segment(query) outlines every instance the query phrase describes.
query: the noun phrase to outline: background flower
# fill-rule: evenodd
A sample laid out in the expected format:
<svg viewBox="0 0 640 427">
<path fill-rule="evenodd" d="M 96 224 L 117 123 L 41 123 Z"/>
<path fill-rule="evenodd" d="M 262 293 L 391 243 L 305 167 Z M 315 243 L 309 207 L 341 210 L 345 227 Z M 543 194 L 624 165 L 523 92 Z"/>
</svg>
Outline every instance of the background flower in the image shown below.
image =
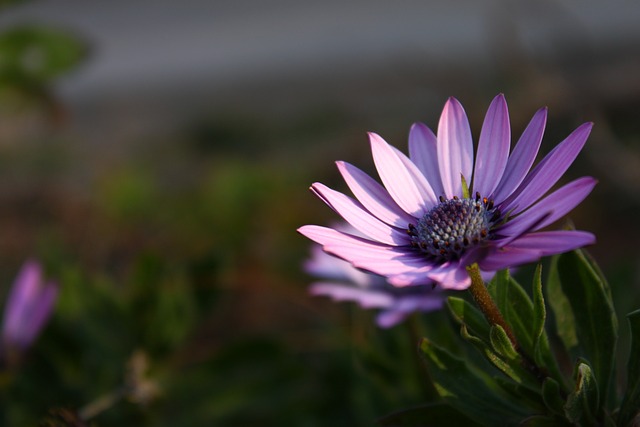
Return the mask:
<svg viewBox="0 0 640 427">
<path fill-rule="evenodd" d="M 312 185 L 311 190 L 362 234 L 364 238 L 325 227 L 303 226 L 298 231 L 323 246 L 324 250 L 351 262 L 354 266 L 388 277 L 389 282 L 398 286 L 438 283 L 444 288 L 465 289 L 471 283 L 465 268 L 476 262 L 488 278 L 498 270 L 534 261 L 544 256 L 563 252 L 594 243 L 595 235 L 582 231 L 539 231 L 568 213 L 587 196 L 596 184 L 596 179 L 584 177 L 567 184 L 546 197 L 541 198 L 557 182 L 572 163 L 584 145 L 592 127 L 590 123 L 583 124 L 550 152 L 540 163 L 530 170 L 539 149 L 546 122 L 546 108 L 538 110 L 510 155 L 510 127 L 507 106 L 503 95 L 498 95 L 490 105 L 483 124 L 474 161 L 474 150 L 469 123 L 462 105 L 453 97 L 448 100 L 440 118 L 437 137 L 427 126 L 419 123 L 412 126 L 409 137 L 409 158 L 375 134 L 369 134 L 374 163 L 384 187 L 356 167 L 345 162 L 337 162 L 338 168 L 357 201 L 318 182 Z"/>
<path fill-rule="evenodd" d="M 2 328 L 2 343 L 6 358 L 21 353 L 31 346 L 46 323 L 50 316 L 54 307 L 58 292 L 58 286 L 53 282 L 44 282 L 42 275 L 41 267 L 38 262 L 31 260 L 24 264 L 13 284 L 5 305 Z"/>
<path fill-rule="evenodd" d="M 358 270 L 345 261 L 325 253 L 319 247 L 313 246 L 311 258 L 306 261 L 305 270 L 309 273 L 322 279 L 329 279 L 311 283 L 309 290 L 312 295 L 320 295 L 330 297 L 337 301 L 353 301 L 365 309 L 377 308 L 381 309 L 376 318 L 376 323 L 383 328 L 389 328 L 403 321 L 412 313 L 422 311 L 429 311 L 441 308 L 444 302 L 444 296 L 442 292 L 421 286 L 400 288 L 391 285 L 381 276 L 366 273 Z"/>
</svg>

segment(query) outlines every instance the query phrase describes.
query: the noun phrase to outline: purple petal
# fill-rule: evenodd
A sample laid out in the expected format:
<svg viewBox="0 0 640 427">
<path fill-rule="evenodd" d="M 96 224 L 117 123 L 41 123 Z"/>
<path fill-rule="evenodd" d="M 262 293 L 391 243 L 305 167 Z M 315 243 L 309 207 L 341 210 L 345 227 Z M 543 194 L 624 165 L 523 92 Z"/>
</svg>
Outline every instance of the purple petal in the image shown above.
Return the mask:
<svg viewBox="0 0 640 427">
<path fill-rule="evenodd" d="M 505 202 L 500 208 L 504 213 L 513 209 L 513 214 L 523 211 L 548 191 L 564 173 L 573 162 L 583 147 L 590 133 L 593 123 L 585 123 L 579 127 L 549 153 L 533 170 L 526 178 L 518 189 Z"/>
<path fill-rule="evenodd" d="M 425 125 L 421 123 L 416 123 L 410 128 L 409 139 L 409 151 L 411 160 L 419 169 L 430 184 L 436 196 L 444 195 L 445 194 L 440 175 L 438 163 L 437 144 L 437 139 L 434 133 Z"/>
<path fill-rule="evenodd" d="M 519 186 L 529 171 L 534 161 L 539 149 L 542 139 L 546 123 L 547 115 L 547 108 L 546 107 L 537 111 L 522 135 L 509 158 L 502 178 L 492 197 L 496 204 L 500 204 L 504 200 Z"/>
<path fill-rule="evenodd" d="M 389 328 L 403 321 L 408 316 L 414 312 L 426 312 L 441 309 L 444 304 L 444 298 L 442 293 L 436 292 L 430 292 L 429 294 L 417 295 L 409 295 L 396 298 L 393 306 L 381 312 L 376 319 L 376 323 L 383 328 Z"/>
<path fill-rule="evenodd" d="M 322 245 L 325 251 L 348 261 L 357 267 L 385 276 L 392 274 L 399 274 L 423 266 L 425 262 L 423 257 L 409 253 L 405 253 L 403 249 L 380 244 L 328 228 L 317 226 L 303 226 L 297 230 L 312 240 Z"/>
<path fill-rule="evenodd" d="M 394 303 L 394 299 L 390 294 L 380 290 L 374 290 L 341 284 L 326 282 L 318 282 L 312 284 L 309 289 L 311 294 L 317 296 L 327 296 L 336 301 L 350 301 L 357 302 L 362 308 L 384 308 L 389 307 Z"/>
<path fill-rule="evenodd" d="M 341 259 L 326 253 L 318 246 L 314 245 L 311 249 L 311 258 L 305 261 L 304 268 L 307 273 L 323 278 L 339 280 L 347 280 L 363 286 L 368 285 L 375 276 L 360 271 L 354 268 L 347 262 Z"/>
<path fill-rule="evenodd" d="M 455 196 L 462 197 L 461 173 L 470 184 L 472 177 L 473 153 L 473 143 L 468 120 L 462 105 L 454 98 L 449 98 L 444 108 L 439 122 L 437 139 L 438 147 L 438 163 L 445 194 L 449 199 Z"/>
<path fill-rule="evenodd" d="M 504 225 L 496 229 L 495 233 L 498 237 L 494 240 L 494 244 L 499 247 L 507 245 L 524 234 L 535 229 L 551 215 L 551 211 L 539 209 L 541 210 L 528 210 L 515 218 L 510 220 Z"/>
<path fill-rule="evenodd" d="M 537 232 L 525 235 L 514 241 L 509 246 L 517 249 L 538 251 L 544 256 L 561 253 L 576 249 L 585 246 L 594 244 L 596 240 L 592 233 L 581 231 L 569 231 L 564 230 L 560 231 Z"/>
<path fill-rule="evenodd" d="M 429 277 L 440 285 L 444 289 L 464 290 L 470 286 L 471 282 L 470 276 L 466 270 L 466 266 L 459 262 L 455 263 L 452 263 L 448 268 L 436 269 L 428 273 Z"/>
<path fill-rule="evenodd" d="M 466 289 L 470 284 L 469 276 L 464 267 L 460 262 L 447 262 L 439 266 L 425 266 L 394 275 L 388 278 L 389 283 L 399 287 L 422 285 L 427 285 L 435 282 L 445 289 Z"/>
<path fill-rule="evenodd" d="M 58 292 L 58 285 L 52 282 L 48 282 L 43 288 L 39 296 L 35 301 L 31 309 L 31 313 L 29 318 L 24 320 L 25 322 L 23 331 L 22 344 L 24 346 L 30 345 L 37 337 L 39 333 L 51 316 Z"/>
<path fill-rule="evenodd" d="M 391 147 L 407 169 L 420 192 L 423 200 L 423 206 L 424 210 L 429 210 L 438 203 L 434 192 L 430 184 L 422 173 L 418 168 L 406 155 L 396 148 L 391 146 Z"/>
<path fill-rule="evenodd" d="M 357 202 L 345 195 L 329 188 L 320 183 L 314 183 L 311 188 L 319 197 L 355 228 L 366 236 L 385 244 L 392 245 L 403 245 L 408 244 L 409 238 L 407 234 L 382 222 L 373 216 L 367 211 Z"/>
<path fill-rule="evenodd" d="M 531 249 L 524 249 L 507 246 L 502 248 L 496 248 L 496 250 L 478 263 L 480 268 L 485 271 L 496 271 L 531 262 L 536 261 L 542 257 L 542 253 L 539 251 Z"/>
<path fill-rule="evenodd" d="M 481 132 L 478 145 L 474 174 L 473 190 L 478 192 L 484 196 L 490 196 L 499 183 L 505 169 L 509 155 L 510 143 L 510 128 L 508 110 L 504 95 L 500 94 L 494 98 L 489 108 L 484 121 Z"/>
<path fill-rule="evenodd" d="M 392 310 L 384 310 L 379 313 L 376 317 L 376 323 L 379 327 L 384 329 L 388 329 L 404 321 L 411 313 L 404 312 L 391 309 Z"/>
<path fill-rule="evenodd" d="M 374 162 L 378 171 L 381 180 L 391 196 L 404 211 L 416 217 L 422 216 L 425 210 L 425 198 L 416 182 L 412 173 L 406 168 L 405 164 L 398 156 L 397 152 L 379 136 L 373 133 L 369 133 Z"/>
<path fill-rule="evenodd" d="M 9 335 L 13 337 L 19 336 L 24 326 L 25 320 L 29 318 L 29 312 L 34 300 L 38 298 L 39 289 L 41 277 L 41 272 L 39 264 L 33 261 L 27 261 L 23 266 L 13 284 L 6 302 L 3 319 L 3 335 Z"/>
<path fill-rule="evenodd" d="M 7 345 L 23 349 L 29 346 L 41 330 L 52 311 L 57 294 L 57 286 L 53 283 L 42 284 L 41 269 L 39 264 L 34 261 L 27 261 L 15 280 L 6 304 L 3 322 L 2 335 L 3 339 Z"/>
<path fill-rule="evenodd" d="M 424 265 L 424 266 L 398 273 L 387 277 L 388 282 L 394 286 L 399 287 L 414 286 L 431 285 L 435 282 L 427 276 L 427 273 L 437 267 L 430 265 Z"/>
<path fill-rule="evenodd" d="M 403 228 L 409 224 L 415 222 L 415 218 L 403 211 L 390 196 L 388 192 L 377 182 L 358 168 L 346 162 L 336 162 L 339 170 L 350 189 L 363 206 L 376 217 L 390 225 Z"/>
<path fill-rule="evenodd" d="M 582 202 L 593 189 L 597 183 L 596 179 L 589 177 L 582 177 L 562 187 L 540 201 L 527 210 L 546 210 L 552 212 L 546 219 L 536 226 L 533 230 L 537 230 L 551 224 L 561 218 Z"/>
</svg>

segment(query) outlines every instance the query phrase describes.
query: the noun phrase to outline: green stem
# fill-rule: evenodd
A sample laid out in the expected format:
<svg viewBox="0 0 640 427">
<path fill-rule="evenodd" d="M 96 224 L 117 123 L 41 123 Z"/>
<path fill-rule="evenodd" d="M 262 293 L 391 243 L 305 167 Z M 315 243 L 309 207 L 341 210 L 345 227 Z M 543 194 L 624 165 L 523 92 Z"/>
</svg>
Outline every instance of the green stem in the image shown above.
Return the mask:
<svg viewBox="0 0 640 427">
<path fill-rule="evenodd" d="M 547 371 L 536 364 L 520 347 L 513 332 L 503 317 L 488 291 L 481 276 L 480 270 L 478 265 L 475 263 L 467 267 L 471 280 L 471 285 L 469 289 L 476 303 L 486 318 L 490 325 L 498 325 L 502 327 L 512 344 L 515 350 L 519 353 L 522 358 L 522 365 L 530 372 L 542 383 L 545 378 L 549 376 Z"/>
<path fill-rule="evenodd" d="M 498 325 L 502 327 L 516 350 L 519 350 L 519 346 L 515 337 L 511 329 L 504 319 L 495 303 L 491 297 L 483 281 L 478 265 L 475 263 L 467 267 L 467 270 L 471 279 L 471 285 L 469 289 L 477 305 L 480 309 L 491 326 L 492 325 Z"/>
</svg>

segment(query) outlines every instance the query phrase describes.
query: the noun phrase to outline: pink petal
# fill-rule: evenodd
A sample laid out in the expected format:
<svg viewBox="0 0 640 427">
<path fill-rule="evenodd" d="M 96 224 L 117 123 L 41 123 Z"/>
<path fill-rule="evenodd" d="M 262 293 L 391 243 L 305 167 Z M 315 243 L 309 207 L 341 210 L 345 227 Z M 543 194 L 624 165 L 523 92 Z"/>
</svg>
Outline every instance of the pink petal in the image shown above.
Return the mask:
<svg viewBox="0 0 640 427">
<path fill-rule="evenodd" d="M 349 223 L 360 232 L 369 237 L 377 241 L 390 245 L 403 245 L 408 244 L 409 238 L 406 232 L 402 232 L 384 223 L 373 216 L 367 211 L 357 202 L 345 195 L 331 189 L 320 183 L 314 183 L 311 188 L 323 200 Z"/>
<path fill-rule="evenodd" d="M 544 256 L 567 252 L 585 246 L 594 244 L 596 240 L 592 233 L 581 231 L 574 231 L 562 230 L 558 231 L 538 232 L 525 235 L 516 240 L 509 245 L 510 247 L 525 250 L 531 250 L 540 252 Z"/>
<path fill-rule="evenodd" d="M 425 125 L 421 123 L 416 123 L 410 128 L 409 139 L 409 151 L 411 160 L 420 170 L 431 186 L 436 196 L 440 196 L 445 194 L 441 178 L 438 164 L 437 143 L 437 139 L 434 133 Z"/>
<path fill-rule="evenodd" d="M 421 217 L 425 212 L 427 200 L 425 200 L 425 196 L 415 179 L 415 175 L 408 170 L 405 164 L 396 151 L 379 136 L 373 133 L 369 133 L 374 162 L 378 171 L 381 180 L 391 196 L 404 211 L 416 217 Z"/>
<path fill-rule="evenodd" d="M 311 285 L 309 289 L 311 294 L 315 296 L 327 296 L 336 301 L 350 301 L 357 302 L 362 308 L 385 308 L 390 306 L 394 303 L 394 299 L 390 294 L 380 290 L 375 290 L 340 284 L 327 282 L 316 282 Z"/>
<path fill-rule="evenodd" d="M 500 94 L 494 98 L 488 110 L 482 128 L 479 140 L 474 173 L 473 191 L 485 196 L 491 195 L 496 187 L 499 183 L 505 169 L 509 155 L 510 143 L 510 128 L 508 110 L 504 95 Z"/>
<path fill-rule="evenodd" d="M 508 247 L 498 248 L 493 252 L 478 263 L 480 268 L 485 271 L 496 271 L 531 262 L 539 260 L 543 256 L 541 252 L 533 249 L 524 249 L 507 246 Z"/>
<path fill-rule="evenodd" d="M 383 276 L 391 274 L 396 274 L 422 266 L 424 262 L 423 258 L 418 255 L 407 253 L 402 249 L 380 244 L 331 229 L 318 226 L 302 226 L 298 231 L 312 240 L 322 245 L 324 250 L 349 262 L 356 267 L 364 269 Z"/>
<path fill-rule="evenodd" d="M 528 210 L 515 218 L 510 220 L 504 225 L 496 229 L 495 232 L 498 237 L 494 242 L 496 246 L 501 247 L 507 245 L 522 235 L 535 229 L 551 215 L 551 211 L 539 209 L 541 210 Z"/>
<path fill-rule="evenodd" d="M 452 262 L 449 266 L 437 269 L 434 270 L 428 273 L 429 277 L 440 285 L 444 289 L 462 290 L 466 289 L 470 286 L 471 282 L 470 276 L 466 270 L 465 265 L 459 262 Z"/>
<path fill-rule="evenodd" d="M 369 212 L 386 223 L 401 228 L 406 228 L 409 223 L 415 223 L 416 219 L 402 210 L 395 202 L 384 187 L 362 171 L 356 167 L 346 162 L 336 162 L 339 170 L 348 186 L 355 196 Z"/>
<path fill-rule="evenodd" d="M 434 192 L 430 184 L 422 173 L 418 168 L 406 155 L 396 148 L 391 146 L 395 153 L 405 166 L 416 184 L 422 196 L 423 202 L 423 206 L 425 211 L 430 209 L 438 203 Z"/>
<path fill-rule="evenodd" d="M 574 161 L 584 145 L 593 125 L 592 123 L 585 123 L 572 132 L 568 137 L 551 151 L 533 170 L 526 178 L 518 189 L 499 208 L 503 211 L 513 210 L 513 215 L 524 210 L 537 200 L 552 187 Z"/>
<path fill-rule="evenodd" d="M 562 187 L 532 206 L 529 210 L 537 209 L 544 210 L 551 210 L 551 214 L 542 222 L 533 229 L 537 230 L 551 224 L 559 219 L 575 208 L 578 204 L 582 202 L 593 189 L 598 181 L 593 178 L 589 177 L 582 177 Z"/>
<path fill-rule="evenodd" d="M 454 98 L 449 98 L 444 108 L 439 122 L 437 139 L 438 147 L 438 162 L 445 194 L 449 198 L 455 196 L 462 197 L 461 173 L 465 178 L 467 182 L 471 184 L 472 176 L 473 154 L 473 142 L 467 116 L 461 104 Z"/>
<path fill-rule="evenodd" d="M 539 149 L 542 139 L 545 127 L 547 116 L 547 108 L 543 108 L 538 110 L 523 133 L 508 160 L 504 173 L 500 182 L 492 197 L 496 204 L 500 204 L 504 200 L 519 186 L 529 171 L 534 161 Z"/>
</svg>

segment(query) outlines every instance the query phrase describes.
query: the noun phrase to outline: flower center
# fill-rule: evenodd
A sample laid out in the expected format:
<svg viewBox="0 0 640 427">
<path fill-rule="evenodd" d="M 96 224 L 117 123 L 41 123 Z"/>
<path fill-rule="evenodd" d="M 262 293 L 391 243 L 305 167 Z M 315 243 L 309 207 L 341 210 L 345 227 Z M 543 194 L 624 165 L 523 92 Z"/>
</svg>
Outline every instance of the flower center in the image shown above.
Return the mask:
<svg viewBox="0 0 640 427">
<path fill-rule="evenodd" d="M 498 209 L 493 207 L 493 201 L 486 198 L 481 198 L 477 192 L 475 199 L 460 199 L 456 197 L 447 201 L 441 196 L 441 202 L 424 215 L 416 224 L 409 224 L 407 232 L 411 238 L 411 245 L 419 250 L 426 256 L 440 262 L 460 259 L 465 250 L 478 245 L 491 237 L 492 227 L 499 221 L 500 213 Z"/>
</svg>

